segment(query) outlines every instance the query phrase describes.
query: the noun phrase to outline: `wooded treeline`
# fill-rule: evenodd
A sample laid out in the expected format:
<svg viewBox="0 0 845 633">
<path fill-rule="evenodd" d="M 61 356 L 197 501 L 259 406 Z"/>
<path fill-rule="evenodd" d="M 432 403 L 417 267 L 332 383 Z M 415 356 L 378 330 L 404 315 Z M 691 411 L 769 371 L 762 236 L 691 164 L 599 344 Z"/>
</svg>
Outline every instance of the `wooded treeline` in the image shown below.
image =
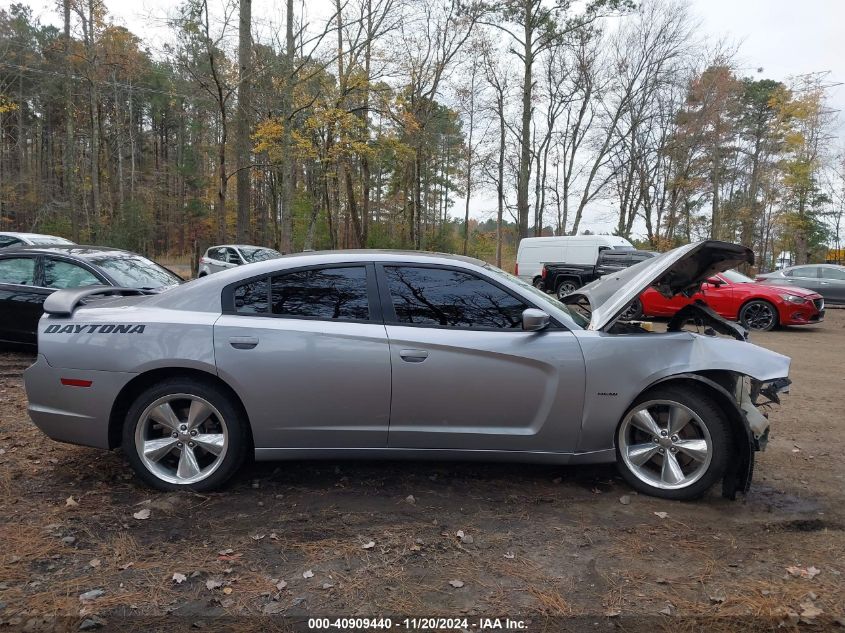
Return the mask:
<svg viewBox="0 0 845 633">
<path fill-rule="evenodd" d="M 262 17 L 259 29 L 249 0 L 184 0 L 168 14 L 168 41 L 155 46 L 111 20 L 104 0 L 59 0 L 58 26 L 40 23 L 23 4 L 0 13 L 0 229 L 55 233 L 83 242 L 111 244 L 157 256 L 188 254 L 213 243 L 244 242 L 270 245 L 287 252 L 323 248 L 394 247 L 464 252 L 507 264 L 521 236 L 580 233 L 589 219 L 612 223 L 616 232 L 657 250 L 709 236 L 748 244 L 764 262 L 774 252 L 793 251 L 798 262 L 824 258 L 828 245 L 837 247 L 845 198 L 845 164 L 836 151 L 836 115 L 827 104 L 827 76 L 817 72 L 794 78 L 748 77 L 736 69 L 735 50 L 703 37 L 688 5 L 674 0 L 594 0 L 578 3 L 567 0 L 323 0 L 322 4 L 280 0 L 276 15 Z"/>
</svg>

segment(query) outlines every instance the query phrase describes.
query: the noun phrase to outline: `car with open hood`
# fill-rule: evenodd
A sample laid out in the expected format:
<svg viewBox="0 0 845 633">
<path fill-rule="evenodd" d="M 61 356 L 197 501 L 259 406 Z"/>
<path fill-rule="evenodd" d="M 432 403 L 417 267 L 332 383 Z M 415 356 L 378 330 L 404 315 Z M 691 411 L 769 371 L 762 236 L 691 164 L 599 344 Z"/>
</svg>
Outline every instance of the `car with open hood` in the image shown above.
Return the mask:
<svg viewBox="0 0 845 633">
<path fill-rule="evenodd" d="M 155 296 L 100 296 L 98 288 L 61 291 L 49 296 L 39 328 L 39 356 L 24 374 L 31 418 L 50 438 L 105 449 L 121 447 L 138 476 L 155 488 L 207 490 L 222 486 L 251 454 L 259 460 L 375 458 L 500 460 L 556 464 L 617 463 L 624 478 L 641 492 L 673 499 L 696 498 L 721 481 L 723 494 L 731 498 L 749 489 L 755 452 L 765 446 L 770 422 L 757 408 L 777 400 L 788 385 L 789 358 L 748 343 L 746 330 L 693 303 L 664 333 L 654 333 L 619 319 L 631 302 L 649 285 L 669 294 L 694 292 L 703 279 L 754 258 L 748 249 L 720 242 L 704 242 L 679 248 L 582 287 L 569 306 L 498 268 L 472 258 L 421 252 L 341 251 L 287 256 L 211 275 Z"/>
</svg>

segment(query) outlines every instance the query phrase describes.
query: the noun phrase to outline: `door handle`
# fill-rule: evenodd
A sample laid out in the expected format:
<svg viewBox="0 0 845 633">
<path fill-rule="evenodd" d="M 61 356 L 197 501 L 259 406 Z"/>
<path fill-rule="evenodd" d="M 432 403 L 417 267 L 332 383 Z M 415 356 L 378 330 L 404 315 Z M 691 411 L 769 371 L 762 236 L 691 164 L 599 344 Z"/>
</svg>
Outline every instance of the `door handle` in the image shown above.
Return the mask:
<svg viewBox="0 0 845 633">
<path fill-rule="evenodd" d="M 245 337 L 230 337 L 229 342 L 232 347 L 236 349 L 247 350 L 255 348 L 258 344 L 259 340 L 257 337 L 251 337 L 247 336 Z"/>
<path fill-rule="evenodd" d="M 399 353 L 400 357 L 407 362 L 418 363 L 423 362 L 429 355 L 428 351 L 417 349 L 402 349 Z"/>
</svg>

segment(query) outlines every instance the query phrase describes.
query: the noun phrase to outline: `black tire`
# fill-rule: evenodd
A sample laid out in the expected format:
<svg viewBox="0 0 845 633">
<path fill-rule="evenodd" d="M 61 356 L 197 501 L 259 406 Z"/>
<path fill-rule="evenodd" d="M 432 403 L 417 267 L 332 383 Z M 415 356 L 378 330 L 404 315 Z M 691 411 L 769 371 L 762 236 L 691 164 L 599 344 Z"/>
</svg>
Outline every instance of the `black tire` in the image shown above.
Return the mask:
<svg viewBox="0 0 845 633">
<path fill-rule="evenodd" d="M 623 313 L 620 317 L 620 320 L 625 321 L 635 321 L 641 319 L 643 316 L 643 309 L 641 301 L 639 299 L 635 299 Z"/>
<path fill-rule="evenodd" d="M 714 485 L 723 478 L 729 462 L 734 458 L 734 444 L 729 419 L 716 401 L 705 391 L 697 386 L 673 385 L 658 386 L 643 393 L 634 403 L 620 422 L 615 437 L 618 470 L 627 483 L 640 492 L 657 497 L 675 500 L 691 500 L 701 497 Z M 655 401 L 665 401 L 679 404 L 695 413 L 706 428 L 711 443 L 709 464 L 701 466 L 702 474 L 688 485 L 680 488 L 667 489 L 647 483 L 630 468 L 621 454 L 621 434 L 626 420 L 630 414 L 640 406 Z M 663 456 L 657 456 L 662 462 Z M 690 464 L 696 463 L 690 458 Z"/>
<path fill-rule="evenodd" d="M 575 280 L 571 279 L 564 279 L 559 283 L 557 287 L 556 292 L 558 299 L 562 299 L 562 298 L 578 289 L 580 286 Z"/>
<path fill-rule="evenodd" d="M 746 328 L 750 330 L 763 332 L 773 330 L 778 324 L 778 312 L 775 306 L 770 302 L 763 300 L 752 300 L 743 305 L 739 313 L 739 322 Z"/>
<path fill-rule="evenodd" d="M 218 387 L 207 381 L 187 377 L 167 379 L 148 388 L 137 397 L 127 412 L 122 431 L 122 448 L 129 462 L 139 478 L 152 488 L 167 491 L 179 490 L 208 491 L 221 487 L 233 476 L 243 463 L 251 446 L 247 420 L 242 408 Z M 189 395 L 205 400 L 222 416 L 227 432 L 225 443 L 225 452 L 212 472 L 200 481 L 184 484 L 163 480 L 145 465 L 136 447 L 136 432 L 146 410 L 158 400 L 177 394 Z M 175 459 L 170 454 L 167 459 Z M 208 452 L 208 458 L 214 456 Z"/>
<path fill-rule="evenodd" d="M 538 289 L 542 291 L 546 290 L 545 289 L 545 282 L 542 277 L 536 277 L 533 281 L 533 286 Z"/>
</svg>

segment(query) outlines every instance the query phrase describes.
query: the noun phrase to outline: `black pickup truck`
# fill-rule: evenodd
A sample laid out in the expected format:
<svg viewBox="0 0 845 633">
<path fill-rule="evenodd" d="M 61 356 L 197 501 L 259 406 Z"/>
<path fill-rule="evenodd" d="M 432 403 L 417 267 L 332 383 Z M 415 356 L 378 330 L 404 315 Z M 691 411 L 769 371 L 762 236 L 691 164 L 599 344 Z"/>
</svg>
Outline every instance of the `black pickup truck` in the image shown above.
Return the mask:
<svg viewBox="0 0 845 633">
<path fill-rule="evenodd" d="M 600 252 L 595 265 L 584 265 L 561 263 L 544 263 L 541 274 L 546 291 L 552 292 L 559 298 L 571 293 L 580 287 L 604 275 L 621 270 L 658 254 L 651 251 L 606 249 Z"/>
</svg>

